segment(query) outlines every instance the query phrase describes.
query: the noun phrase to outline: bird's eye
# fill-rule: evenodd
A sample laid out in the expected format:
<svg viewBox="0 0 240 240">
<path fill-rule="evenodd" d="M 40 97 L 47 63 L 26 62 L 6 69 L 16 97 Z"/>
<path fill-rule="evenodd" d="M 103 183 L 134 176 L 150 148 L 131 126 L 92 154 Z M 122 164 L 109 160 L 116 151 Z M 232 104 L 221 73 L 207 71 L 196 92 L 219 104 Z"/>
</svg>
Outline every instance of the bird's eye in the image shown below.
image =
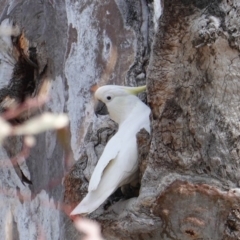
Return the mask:
<svg viewBox="0 0 240 240">
<path fill-rule="evenodd" d="M 107 100 L 111 100 L 111 96 L 107 96 L 107 98 L 106 96 Z"/>
</svg>

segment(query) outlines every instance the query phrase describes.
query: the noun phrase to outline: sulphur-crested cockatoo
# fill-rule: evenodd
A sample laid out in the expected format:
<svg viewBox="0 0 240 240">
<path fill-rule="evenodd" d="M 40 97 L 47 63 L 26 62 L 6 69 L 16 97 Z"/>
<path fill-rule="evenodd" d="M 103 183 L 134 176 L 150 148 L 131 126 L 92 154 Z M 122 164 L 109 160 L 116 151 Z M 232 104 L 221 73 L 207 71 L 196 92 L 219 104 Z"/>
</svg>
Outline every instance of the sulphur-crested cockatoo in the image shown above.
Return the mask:
<svg viewBox="0 0 240 240">
<path fill-rule="evenodd" d="M 107 85 L 105 86 L 99 87 L 95 93 L 95 97 L 98 102 L 95 109 L 96 114 L 104 115 L 109 114 L 111 119 L 116 122 L 119 126 L 117 133 L 109 140 L 95 168 L 90 180 L 88 188 L 88 193 L 85 197 L 71 213 L 71 215 L 82 214 L 89 214 L 95 210 L 119 187 L 131 182 L 137 178 L 138 162 L 138 154 L 136 134 L 144 127 L 150 134 L 150 122 L 149 118 L 150 112 L 150 108 L 141 101 L 136 95 L 146 89 L 146 86 L 138 87 L 127 87 L 121 86 Z"/>
</svg>

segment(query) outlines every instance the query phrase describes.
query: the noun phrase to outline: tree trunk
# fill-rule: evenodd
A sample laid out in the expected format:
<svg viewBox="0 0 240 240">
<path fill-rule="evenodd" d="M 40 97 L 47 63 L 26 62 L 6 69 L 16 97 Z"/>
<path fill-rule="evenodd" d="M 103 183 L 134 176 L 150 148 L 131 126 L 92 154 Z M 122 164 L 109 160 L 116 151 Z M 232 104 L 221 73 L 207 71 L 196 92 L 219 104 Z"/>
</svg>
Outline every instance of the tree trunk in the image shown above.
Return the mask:
<svg viewBox="0 0 240 240">
<path fill-rule="evenodd" d="M 151 121 L 152 132 L 150 137 L 143 129 L 138 135 L 140 178 L 141 188 L 138 196 L 116 202 L 106 209 L 106 203 L 89 216 L 100 222 L 106 239 L 150 239 L 240 239 L 239 220 L 240 185 L 239 164 L 239 94 L 238 90 L 240 65 L 239 56 L 240 29 L 238 21 L 240 5 L 237 0 L 228 1 L 168 0 L 162 1 L 163 12 L 160 20 L 160 2 L 143 0 L 136 1 L 110 0 L 76 1 L 72 0 L 48 1 L 13 1 L 3 1 L 0 7 L 1 20 L 10 17 L 23 29 L 32 46 L 37 48 L 37 57 L 40 71 L 48 64 L 47 76 L 52 79 L 49 102 L 45 105 L 45 110 L 68 113 L 70 122 L 72 160 L 78 161 L 65 178 L 63 188 L 62 181 L 72 162 L 65 162 L 64 153 L 54 132 L 48 132 L 37 136 L 37 144 L 32 150 L 26 162 L 18 159 L 21 171 L 32 180 L 32 185 L 23 185 L 10 159 L 22 149 L 22 138 L 18 137 L 9 138 L 1 149 L 1 190 L 0 201 L 3 210 L 0 215 L 0 235 L 7 239 L 78 239 L 79 235 L 65 212 L 76 204 L 84 197 L 91 174 L 107 141 L 114 133 L 116 125 L 106 117 L 96 118 L 93 113 L 92 95 L 90 89 L 92 85 L 116 84 L 133 86 L 147 84 L 147 97 L 143 93 L 140 97 L 148 103 L 152 110 Z M 62 207 L 63 198 L 66 207 Z"/>
<path fill-rule="evenodd" d="M 239 239 L 239 228 L 238 206 L 239 202 L 239 189 L 232 190 L 239 187 L 239 115 L 238 108 L 239 94 L 238 90 L 239 80 L 239 24 L 235 21 L 239 14 L 239 1 L 179 1 L 175 1 L 165 1 L 163 14 L 153 48 L 148 73 L 148 89 L 149 103 L 152 109 L 152 139 L 149 157 L 149 169 L 145 172 L 151 173 L 151 178 L 146 182 L 155 182 L 155 195 L 156 199 L 150 208 L 155 216 L 159 216 L 162 221 L 161 239 Z"/>
</svg>

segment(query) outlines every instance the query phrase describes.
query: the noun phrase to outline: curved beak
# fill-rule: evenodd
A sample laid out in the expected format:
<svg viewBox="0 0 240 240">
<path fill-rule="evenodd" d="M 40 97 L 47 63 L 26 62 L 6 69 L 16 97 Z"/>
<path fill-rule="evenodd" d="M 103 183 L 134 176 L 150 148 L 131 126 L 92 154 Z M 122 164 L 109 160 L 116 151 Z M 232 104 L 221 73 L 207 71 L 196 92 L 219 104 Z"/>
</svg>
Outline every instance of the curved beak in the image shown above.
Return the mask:
<svg viewBox="0 0 240 240">
<path fill-rule="evenodd" d="M 105 115 L 109 114 L 109 113 L 105 104 L 104 102 L 103 104 L 103 102 L 99 100 L 95 102 L 94 111 L 96 115 Z"/>
</svg>

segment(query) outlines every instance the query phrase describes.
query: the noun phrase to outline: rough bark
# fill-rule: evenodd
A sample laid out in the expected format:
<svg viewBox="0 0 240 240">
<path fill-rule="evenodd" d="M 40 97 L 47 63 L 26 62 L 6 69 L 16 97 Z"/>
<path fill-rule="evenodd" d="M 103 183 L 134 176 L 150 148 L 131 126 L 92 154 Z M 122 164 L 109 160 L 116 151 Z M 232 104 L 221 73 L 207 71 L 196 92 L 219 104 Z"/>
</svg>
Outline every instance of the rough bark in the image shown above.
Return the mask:
<svg viewBox="0 0 240 240">
<path fill-rule="evenodd" d="M 160 27 L 155 39 L 148 71 L 148 95 L 149 103 L 152 109 L 152 138 L 148 168 L 145 176 L 151 176 L 146 182 L 156 183 L 155 195 L 156 199 L 151 206 L 154 215 L 160 217 L 162 221 L 161 239 L 239 239 L 238 219 L 231 220 L 232 211 L 238 211 L 239 198 L 232 189 L 239 187 L 239 162 L 238 158 L 239 144 L 239 115 L 238 108 L 239 95 L 238 91 L 239 79 L 239 61 L 238 28 L 234 19 L 238 16 L 239 6 L 238 1 L 179 1 L 165 1 L 163 14 L 160 23 Z"/>
<path fill-rule="evenodd" d="M 68 208 L 67 204 L 62 205 L 64 189 L 62 183 L 64 174 L 73 162 L 82 159 L 79 164 L 89 166 L 84 170 L 84 174 L 77 172 L 77 177 L 82 176 L 83 181 L 88 178 L 96 162 L 96 150 L 98 157 L 107 139 L 117 127 L 107 118 L 97 120 L 93 113 L 92 95 L 90 89 L 93 84 L 97 83 L 101 85 L 108 83 L 124 85 L 126 76 L 126 84 L 133 85 L 145 83 L 147 62 L 150 52 L 149 41 L 152 37 L 153 32 L 149 25 L 148 9 L 145 1 L 137 1 L 133 3 L 129 1 L 76 1 L 72 0 L 60 1 L 2 1 L 0 8 L 0 21 L 10 17 L 24 32 L 29 41 L 31 46 L 37 48 L 37 60 L 41 71 L 47 63 L 48 69 L 47 75 L 52 81 L 50 99 L 43 110 L 58 112 L 67 112 L 70 119 L 70 127 L 71 139 L 69 143 L 73 155 L 71 163 L 65 161 L 63 150 L 59 144 L 55 132 L 49 132 L 37 136 L 37 145 L 32 149 L 29 157 L 17 159 L 20 169 L 9 160 L 21 150 L 23 145 L 21 137 L 8 139 L 0 150 L 2 163 L 1 174 L 1 203 L 3 211 L 0 216 L 0 234 L 2 238 L 23 239 L 34 239 L 38 238 L 55 239 L 77 239 L 79 234 L 74 228 L 72 222 L 65 214 Z M 69 196 L 75 195 L 78 201 L 82 194 L 73 188 L 79 185 L 72 184 Z M 22 183 L 22 173 L 32 181 L 32 185 Z M 84 155 L 85 151 L 87 155 L 92 155 L 87 164 Z M 7 86 L 9 82 L 1 82 L 1 86 Z M 69 188 L 66 186 L 66 194 Z"/>
<path fill-rule="evenodd" d="M 226 1 L 168 0 L 162 1 L 163 13 L 158 23 L 153 22 L 159 15 L 156 2 L 142 0 L 136 1 L 111 0 L 97 1 L 16 1 L 3 1 L 0 7 L 1 20 L 9 16 L 24 30 L 31 44 L 37 48 L 38 62 L 41 70 L 48 64 L 48 76 L 52 79 L 51 98 L 44 109 L 56 112 L 65 112 L 69 113 L 71 140 L 69 144 L 76 164 L 65 178 L 63 188 L 62 181 L 70 163 L 65 163 L 63 150 L 57 142 L 56 133 L 48 132 L 37 137 L 37 142 L 26 162 L 19 159 L 19 165 L 27 177 L 31 178 L 33 184 L 24 186 L 9 158 L 17 154 L 22 149 L 22 138 L 10 138 L 1 149 L 1 189 L 0 202 L 3 210 L 0 216 L 0 235 L 5 237 L 9 234 L 15 239 L 34 239 L 42 237 L 46 239 L 76 239 L 80 236 L 61 206 L 63 198 L 67 208 L 76 204 L 85 196 L 89 177 L 107 141 L 118 127 L 106 117 L 97 119 L 93 114 L 92 99 L 90 88 L 93 84 L 123 84 L 135 86 L 147 83 L 147 97 L 143 94 L 141 98 L 147 100 L 152 110 L 151 120 L 152 132 L 150 137 L 143 129 L 138 136 L 139 149 L 140 181 L 141 187 L 138 196 L 125 199 L 101 207 L 89 217 L 100 221 L 105 239 L 222 239 L 231 240 L 240 238 L 239 217 L 239 139 L 238 87 L 239 83 L 239 33 L 240 29 L 238 21 L 240 5 L 237 0 Z"/>
</svg>

